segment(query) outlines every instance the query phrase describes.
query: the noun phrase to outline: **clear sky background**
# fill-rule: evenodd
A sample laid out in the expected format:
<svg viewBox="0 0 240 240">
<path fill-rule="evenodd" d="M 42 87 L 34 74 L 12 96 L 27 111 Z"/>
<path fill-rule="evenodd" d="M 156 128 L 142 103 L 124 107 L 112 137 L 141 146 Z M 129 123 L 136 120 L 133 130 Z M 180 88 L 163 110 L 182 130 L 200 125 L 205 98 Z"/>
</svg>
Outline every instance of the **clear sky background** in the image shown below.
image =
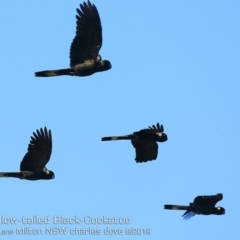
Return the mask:
<svg viewBox="0 0 240 240">
<path fill-rule="evenodd" d="M 69 66 L 69 49 L 76 30 L 75 10 L 80 4 L 79 0 L 66 1 L 15 1 L 0 1 L 1 45 L 0 97 L 1 107 L 1 148 L 0 171 L 18 171 L 20 163 L 25 153 L 33 131 L 45 126 L 52 130 L 53 142 L 52 156 L 47 168 L 55 172 L 55 179 L 47 181 L 29 181 L 10 178 L 0 178 L 1 194 L 1 209 L 0 213 L 2 217 L 30 218 L 34 216 L 50 218 L 50 224 L 0 224 L 0 230 L 14 230 L 14 235 L 5 236 L 4 239 L 24 239 L 34 237 L 30 235 L 16 235 L 16 228 L 24 227 L 42 230 L 43 234 L 34 236 L 37 239 L 52 239 L 53 236 L 45 234 L 45 227 L 67 227 L 67 234 L 54 238 L 93 239 L 179 239 L 192 240 L 227 239 L 236 240 L 240 239 L 239 217 L 240 149 L 239 145 L 240 127 L 239 94 L 240 82 L 240 4 L 238 0 L 166 1 L 152 0 L 148 1 L 124 0 L 109 1 L 93 0 L 100 14 L 103 30 L 103 45 L 100 53 L 103 59 L 111 60 L 112 69 L 89 77 L 69 77 L 35 78 L 34 72 L 44 70 L 65 68 Z M 128 134 L 147 127 L 158 122 L 164 125 L 168 138 L 167 142 L 159 144 L 159 153 L 156 161 L 139 164 L 135 162 L 135 151 L 129 141 L 101 142 L 101 137 Z M 223 192 L 224 199 L 216 205 L 226 208 L 226 214 L 222 216 L 196 216 L 188 221 L 182 220 L 183 211 L 168 211 L 163 209 L 164 204 L 189 204 L 197 195 L 211 195 Z M 122 217 L 131 219 L 131 224 L 120 225 L 96 224 L 53 224 L 53 216 L 72 217 L 76 216 L 82 219 L 87 215 L 94 217 Z M 108 236 L 103 233 L 106 228 L 126 230 L 126 228 L 151 229 L 151 235 L 134 235 L 130 237 L 125 234 Z M 81 229 L 101 229 L 101 235 L 70 236 L 70 229 L 76 228 Z"/>
</svg>

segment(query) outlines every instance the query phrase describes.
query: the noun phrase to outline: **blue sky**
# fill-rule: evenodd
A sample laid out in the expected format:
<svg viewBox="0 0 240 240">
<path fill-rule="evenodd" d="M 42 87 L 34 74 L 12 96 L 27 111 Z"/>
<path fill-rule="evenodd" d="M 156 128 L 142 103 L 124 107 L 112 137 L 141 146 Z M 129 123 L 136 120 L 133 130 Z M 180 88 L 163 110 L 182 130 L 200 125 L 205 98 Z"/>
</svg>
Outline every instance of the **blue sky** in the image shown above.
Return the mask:
<svg viewBox="0 0 240 240">
<path fill-rule="evenodd" d="M 240 124 L 239 104 L 240 54 L 240 1 L 163 1 L 153 0 L 147 1 L 93 1 L 97 7 L 101 17 L 103 32 L 103 45 L 100 53 L 103 59 L 111 60 L 112 69 L 89 77 L 72 77 L 34 78 L 34 72 L 49 69 L 65 68 L 69 66 L 69 48 L 75 33 L 75 10 L 81 2 L 75 0 L 69 1 L 0 1 L 1 42 L 0 46 L 1 58 L 0 84 L 1 120 L 1 154 L 0 167 L 1 171 L 17 171 L 27 148 L 32 132 L 42 127 L 46 126 L 52 130 L 53 142 L 53 152 L 47 168 L 55 172 L 55 179 L 50 181 L 27 181 L 15 179 L 0 179 L 2 192 L 1 203 L 1 216 L 18 218 L 49 217 L 50 224 L 0 224 L 0 230 L 14 230 L 14 239 L 25 239 L 33 235 L 16 235 L 16 228 L 26 227 L 43 230 L 43 235 L 33 236 L 37 239 L 52 239 L 52 235 L 45 235 L 45 227 L 66 227 L 68 233 L 60 238 L 69 238 L 71 229 L 100 229 L 100 236 L 86 234 L 85 239 L 105 239 L 104 229 L 123 230 L 123 234 L 106 236 L 110 239 L 121 239 L 128 238 L 125 233 L 127 228 L 151 229 L 151 235 L 133 235 L 130 239 L 183 239 L 188 240 L 229 239 L 236 240 L 240 238 L 239 221 L 240 148 L 239 144 Z M 169 141 L 159 144 L 159 153 L 156 161 L 139 164 L 135 163 L 135 151 L 129 141 L 102 142 L 100 137 L 129 134 L 157 123 L 163 124 Z M 199 195 L 211 195 L 223 192 L 224 198 L 218 205 L 226 209 L 225 216 L 196 216 L 188 221 L 181 220 L 182 211 L 163 211 L 163 204 L 187 204 Z M 67 218 L 76 216 L 82 219 L 86 216 L 97 218 L 105 217 L 131 218 L 131 224 L 53 224 L 54 215 Z M 71 238 L 78 238 L 82 235 L 71 235 Z M 10 234 L 4 239 L 13 239 Z"/>
</svg>

